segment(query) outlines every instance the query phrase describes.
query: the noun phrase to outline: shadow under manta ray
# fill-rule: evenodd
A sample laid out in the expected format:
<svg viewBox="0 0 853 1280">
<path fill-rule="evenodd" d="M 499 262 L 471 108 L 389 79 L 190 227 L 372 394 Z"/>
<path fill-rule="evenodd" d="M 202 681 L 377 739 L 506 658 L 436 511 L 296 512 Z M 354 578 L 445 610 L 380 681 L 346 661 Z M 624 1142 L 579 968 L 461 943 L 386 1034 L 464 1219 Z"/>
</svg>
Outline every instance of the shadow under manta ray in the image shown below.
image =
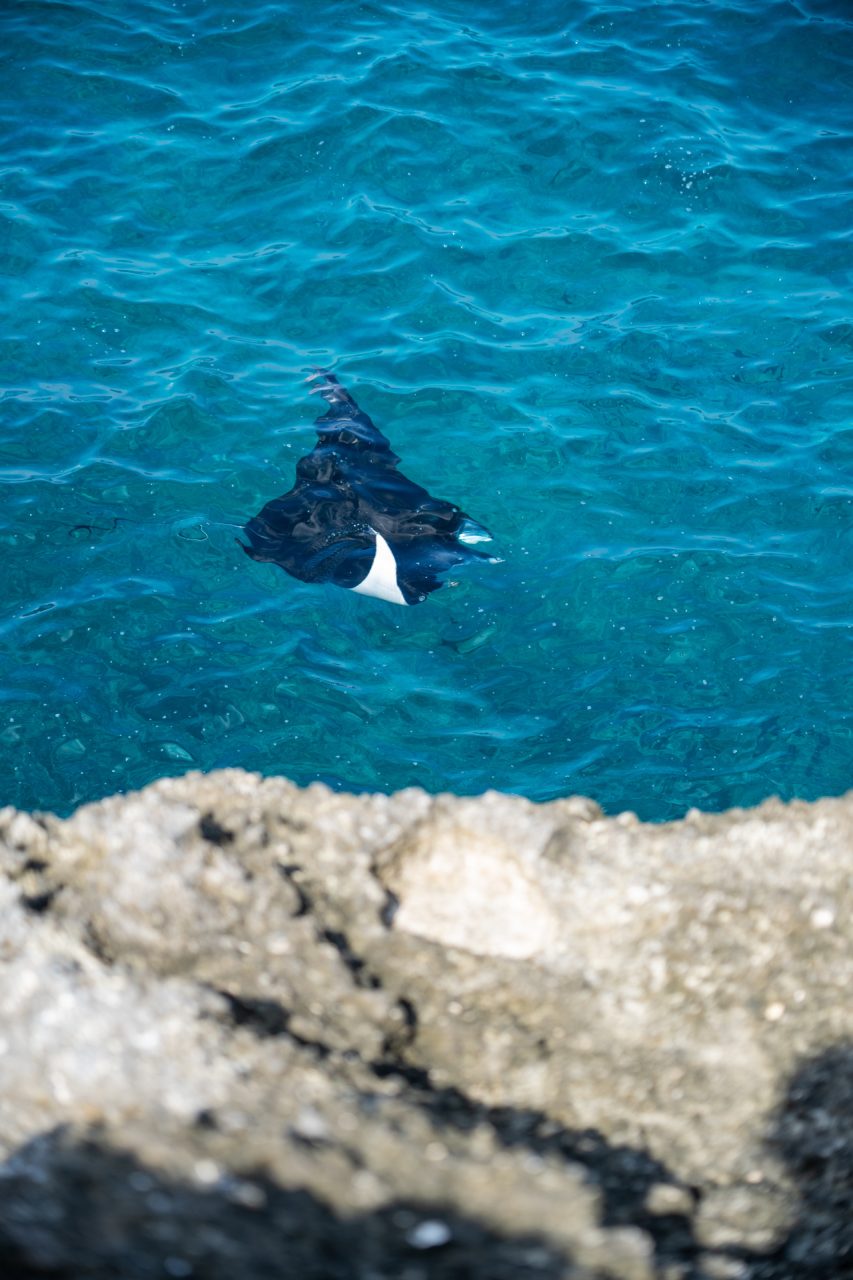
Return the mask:
<svg viewBox="0 0 853 1280">
<path fill-rule="evenodd" d="M 286 494 L 271 501 L 244 526 L 250 545 L 239 543 L 252 560 L 275 563 L 296 578 L 309 583 L 329 583 L 400 605 L 415 605 L 443 585 L 437 575 L 469 559 L 495 560 L 488 553 L 474 549 L 474 544 L 491 540 L 491 535 L 453 504 L 436 499 L 397 470 L 399 458 L 391 451 L 389 442 L 332 374 L 321 371 L 312 376 L 324 379 L 313 391 L 319 392 L 330 407 L 315 423 L 319 439 L 313 451 L 297 463 L 295 486 Z"/>
</svg>

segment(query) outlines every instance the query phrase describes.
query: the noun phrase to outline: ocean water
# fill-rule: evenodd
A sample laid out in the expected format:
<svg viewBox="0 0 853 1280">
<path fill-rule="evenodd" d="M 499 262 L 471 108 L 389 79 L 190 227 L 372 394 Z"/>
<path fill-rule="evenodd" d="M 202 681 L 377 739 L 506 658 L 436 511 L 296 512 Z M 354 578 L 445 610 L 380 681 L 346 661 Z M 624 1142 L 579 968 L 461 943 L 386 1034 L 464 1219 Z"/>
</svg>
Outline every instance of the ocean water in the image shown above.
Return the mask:
<svg viewBox="0 0 853 1280">
<path fill-rule="evenodd" d="M 853 10 L 839 0 L 482 3 L 459 0 L 390 3 L 12 0 L 0 12 L 0 254 L 5 320 L 0 338 L 0 803 L 57 811 L 173 773 L 232 765 L 350 789 L 480 792 L 493 786 L 542 800 L 577 792 L 652 820 L 782 797 L 836 794 L 853 785 L 853 532 L 853 243 Z M 313 364 L 333 369 L 390 438 L 404 472 L 492 529 L 503 563 L 460 571 L 457 583 L 412 609 L 294 581 L 273 566 L 251 564 L 234 543 L 244 521 L 292 484 L 294 463 L 313 446 L 316 405 L 302 381 Z"/>
</svg>

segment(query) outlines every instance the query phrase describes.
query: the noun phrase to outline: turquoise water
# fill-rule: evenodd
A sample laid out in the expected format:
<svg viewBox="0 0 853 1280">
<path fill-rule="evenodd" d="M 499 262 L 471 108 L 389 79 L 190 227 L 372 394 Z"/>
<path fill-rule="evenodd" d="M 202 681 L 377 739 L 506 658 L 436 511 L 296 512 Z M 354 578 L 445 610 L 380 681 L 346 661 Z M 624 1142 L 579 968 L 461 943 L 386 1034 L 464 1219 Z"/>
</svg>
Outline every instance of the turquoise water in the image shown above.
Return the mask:
<svg viewBox="0 0 853 1280">
<path fill-rule="evenodd" d="M 0 644 L 0 802 L 59 811 L 164 774 L 233 765 L 354 789 L 511 790 L 542 800 L 577 791 L 653 820 L 781 796 L 836 794 L 852 785 L 853 322 L 850 196 L 853 164 L 853 15 L 846 3 L 673 0 L 663 3 L 300 3 L 10 2 L 0 15 L 0 257 L 6 316 L 0 347 Z M 405 473 L 493 530 L 503 564 L 472 569 L 415 610 L 300 583 L 243 557 L 234 537 L 265 501 L 291 487 L 295 461 L 312 447 L 316 404 L 301 381 L 313 363 L 333 368 L 391 440 Z"/>
</svg>

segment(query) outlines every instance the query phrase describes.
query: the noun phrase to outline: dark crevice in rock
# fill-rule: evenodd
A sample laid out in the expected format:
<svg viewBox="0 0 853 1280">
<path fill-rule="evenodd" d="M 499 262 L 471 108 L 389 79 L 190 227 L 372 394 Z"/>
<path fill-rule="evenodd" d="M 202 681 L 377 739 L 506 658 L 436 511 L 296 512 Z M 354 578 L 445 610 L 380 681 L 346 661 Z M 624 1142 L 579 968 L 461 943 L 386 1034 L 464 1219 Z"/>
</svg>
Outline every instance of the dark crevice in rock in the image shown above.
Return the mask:
<svg viewBox="0 0 853 1280">
<path fill-rule="evenodd" d="M 385 900 L 380 913 L 380 918 L 383 925 L 389 929 L 393 926 L 393 921 L 399 907 L 399 898 L 390 890 L 385 888 Z"/>
<path fill-rule="evenodd" d="M 531 1109 L 489 1106 L 475 1101 L 454 1086 L 435 1087 L 427 1070 L 398 1060 L 388 1059 L 371 1064 L 374 1074 L 381 1079 L 397 1078 L 414 1092 L 413 1100 L 438 1127 L 446 1126 L 467 1134 L 482 1124 L 488 1125 L 504 1148 L 521 1148 L 535 1156 L 556 1156 L 584 1169 L 590 1182 L 602 1193 L 602 1223 L 603 1227 L 635 1227 L 644 1230 L 654 1241 L 658 1262 L 692 1264 L 699 1252 L 691 1221 L 700 1193 L 673 1176 L 664 1164 L 642 1149 L 612 1145 L 601 1133 L 593 1129 L 569 1130 L 542 1112 Z M 691 1213 L 654 1214 L 646 1205 L 650 1190 L 662 1184 L 690 1197 Z M 685 1280 L 693 1273 L 684 1272 Z"/>
<path fill-rule="evenodd" d="M 292 1127 L 287 1130 L 288 1139 L 297 1145 L 313 1151 L 329 1150 L 336 1146 L 330 1138 L 319 1136 L 306 1134 L 295 1128 Z"/>
<path fill-rule="evenodd" d="M 398 1005 L 402 1012 L 405 1026 L 407 1030 L 410 1034 L 408 1039 L 413 1040 L 417 1030 L 418 1022 L 417 1012 L 411 1001 L 405 998 L 400 998 Z"/>
<path fill-rule="evenodd" d="M 598 1131 L 590 1128 L 576 1131 L 565 1128 L 540 1111 L 507 1107 L 486 1108 L 486 1118 L 495 1130 L 502 1144 L 508 1147 L 520 1146 L 539 1155 L 551 1154 L 583 1166 L 603 1194 L 602 1226 L 636 1226 L 649 1233 L 669 1260 L 686 1260 L 695 1254 L 696 1247 L 690 1218 L 698 1203 L 697 1191 L 671 1175 L 665 1165 L 644 1150 L 622 1145 L 613 1145 Z M 691 1213 L 652 1214 L 648 1211 L 647 1202 L 650 1189 L 661 1184 L 687 1193 L 691 1204 Z"/>
<path fill-rule="evenodd" d="M 254 1033 L 263 1038 L 278 1036 L 286 1033 L 290 1015 L 280 1003 L 270 999 L 239 997 L 219 988 L 218 993 L 226 1000 L 234 1026 L 245 1026 L 250 1028 Z"/>
<path fill-rule="evenodd" d="M 210 843 L 222 846 L 232 843 L 234 839 L 234 833 L 221 825 L 217 820 L 212 812 L 207 812 L 199 820 L 199 831 L 202 837 Z"/>
<path fill-rule="evenodd" d="M 381 981 L 377 976 L 367 970 L 366 963 L 352 948 L 346 935 L 339 930 L 325 929 L 319 933 L 320 938 L 334 947 L 353 977 L 356 986 L 367 989 L 376 990 L 381 988 Z"/>
<path fill-rule="evenodd" d="M 46 860 L 36 857 L 29 857 L 23 864 L 20 870 L 21 875 L 30 873 L 41 874 L 48 870 L 49 864 Z"/>
<path fill-rule="evenodd" d="M 353 948 L 347 935 L 341 929 L 323 928 L 321 918 L 318 922 L 317 935 L 318 939 L 331 945 L 337 952 L 352 976 L 357 987 L 369 990 L 380 990 L 383 985 L 381 979 L 367 968 L 366 962 Z M 315 902 L 301 880 L 302 865 L 298 863 L 277 863 L 277 869 L 293 888 L 298 897 L 298 906 L 293 918 L 302 917 L 312 913 L 317 914 Z"/>
<path fill-rule="evenodd" d="M 293 918 L 299 918 L 309 914 L 312 904 L 310 897 L 296 877 L 302 868 L 300 864 L 289 864 L 277 863 L 277 869 L 292 887 L 298 898 L 297 910 L 293 914 Z"/>
<path fill-rule="evenodd" d="M 400 1013 L 400 1022 L 383 1041 L 380 1063 L 401 1063 L 401 1056 L 413 1043 L 417 1033 L 418 1020 L 414 1005 L 407 998 L 401 998 L 396 1001 L 396 1006 Z M 375 1063 L 367 1065 L 377 1076 L 381 1076 L 381 1065 Z M 396 1071 L 387 1074 L 400 1074 Z"/>
<path fill-rule="evenodd" d="M 47 860 L 37 856 L 29 856 L 18 867 L 4 868 L 4 875 L 19 888 L 21 905 L 30 913 L 38 915 L 45 914 L 64 886 L 52 881 L 50 874 L 51 867 Z"/>
<path fill-rule="evenodd" d="M 277 1001 L 265 998 L 241 996 L 220 988 L 212 988 L 226 1001 L 231 1022 L 236 1027 L 247 1028 L 260 1038 L 285 1037 L 301 1048 L 308 1049 L 322 1059 L 330 1056 L 331 1048 L 322 1042 L 309 1039 L 294 1032 L 291 1025 L 292 1013 Z"/>
<path fill-rule="evenodd" d="M 29 894 L 25 894 L 21 896 L 21 902 L 25 909 L 34 914 L 41 915 L 47 912 L 59 891 L 59 888 L 50 888 L 39 893 Z"/>
<path fill-rule="evenodd" d="M 416 1090 L 429 1094 L 438 1092 L 432 1084 L 429 1073 L 425 1068 L 414 1066 L 393 1058 L 383 1058 L 370 1064 L 373 1072 L 379 1080 L 393 1078 L 410 1085 Z M 465 1096 L 460 1093 L 460 1097 Z"/>
</svg>

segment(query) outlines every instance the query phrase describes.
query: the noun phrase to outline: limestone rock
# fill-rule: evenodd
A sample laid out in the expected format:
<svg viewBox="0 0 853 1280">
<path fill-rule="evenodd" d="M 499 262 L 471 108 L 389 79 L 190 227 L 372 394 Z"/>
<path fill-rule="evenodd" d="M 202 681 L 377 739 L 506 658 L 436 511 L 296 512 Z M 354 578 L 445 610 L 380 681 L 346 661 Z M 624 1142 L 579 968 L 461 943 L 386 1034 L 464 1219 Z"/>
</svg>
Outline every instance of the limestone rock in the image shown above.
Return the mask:
<svg viewBox="0 0 853 1280">
<path fill-rule="evenodd" d="M 853 1275 L 850 1199 L 853 1188 L 853 796 L 644 825 L 628 814 L 611 820 L 580 797 L 538 806 L 518 797 L 345 796 L 231 770 L 170 780 L 84 808 L 67 820 L 0 810 L 0 1275 L 396 1277 L 754 1277 Z"/>
</svg>

